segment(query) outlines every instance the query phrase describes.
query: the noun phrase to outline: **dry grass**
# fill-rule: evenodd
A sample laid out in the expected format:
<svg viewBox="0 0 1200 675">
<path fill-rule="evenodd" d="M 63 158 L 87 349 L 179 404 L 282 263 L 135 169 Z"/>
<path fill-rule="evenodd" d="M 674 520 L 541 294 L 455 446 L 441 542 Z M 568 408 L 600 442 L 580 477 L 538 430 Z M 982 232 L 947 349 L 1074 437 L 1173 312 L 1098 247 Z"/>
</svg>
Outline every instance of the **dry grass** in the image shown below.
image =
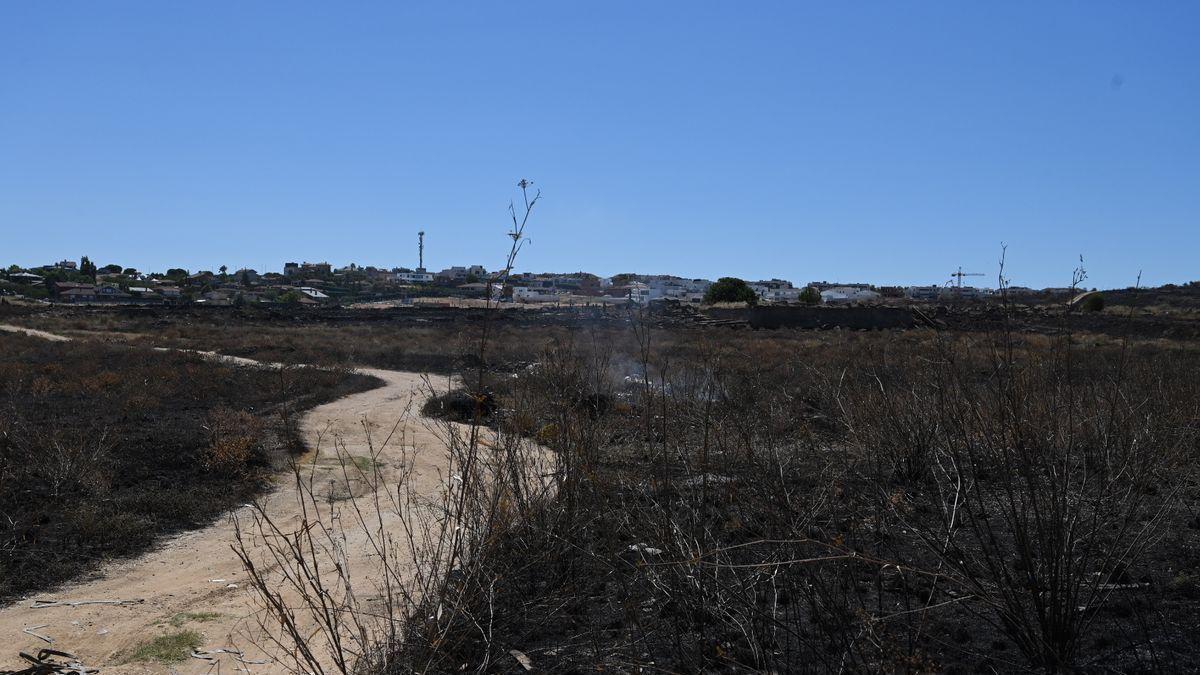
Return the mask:
<svg viewBox="0 0 1200 675">
<path fill-rule="evenodd" d="M 156 637 L 135 648 L 125 660 L 126 663 L 151 661 L 166 664 L 178 663 L 187 660 L 193 652 L 203 646 L 205 638 L 199 633 L 192 630 L 186 630 Z"/>
<path fill-rule="evenodd" d="M 181 628 L 188 623 L 207 623 L 221 618 L 223 615 L 219 613 L 202 611 L 203 612 L 180 612 L 172 616 L 169 622 L 172 627 Z"/>
</svg>

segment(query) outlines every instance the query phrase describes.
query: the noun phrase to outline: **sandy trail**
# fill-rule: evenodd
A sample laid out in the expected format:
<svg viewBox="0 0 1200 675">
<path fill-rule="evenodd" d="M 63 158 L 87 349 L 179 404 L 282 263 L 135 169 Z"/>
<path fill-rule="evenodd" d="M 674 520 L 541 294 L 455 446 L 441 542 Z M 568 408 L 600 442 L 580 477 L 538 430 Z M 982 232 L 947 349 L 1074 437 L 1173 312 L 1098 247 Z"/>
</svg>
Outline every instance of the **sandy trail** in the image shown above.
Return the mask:
<svg viewBox="0 0 1200 675">
<path fill-rule="evenodd" d="M 90 580 L 34 596 L 0 609 L 0 635 L 6 642 L 0 649 L 0 668 L 28 665 L 18 661 L 17 652 L 50 647 L 73 653 L 87 666 L 98 667 L 105 673 L 204 673 L 217 671 L 218 663 L 191 658 L 175 664 L 124 663 L 134 648 L 157 636 L 191 629 L 205 636 L 204 649 L 233 648 L 244 650 L 249 660 L 265 657 L 254 645 L 256 605 L 248 589 L 243 568 L 231 545 L 235 541 L 233 515 L 249 523 L 250 506 L 246 506 L 204 528 L 174 536 L 139 558 L 107 564 Z M 308 446 L 330 454 L 334 436 L 350 456 L 369 457 L 363 424 L 376 431 L 376 444 L 399 422 L 401 426 L 392 443 L 378 451 L 378 467 L 387 476 L 405 454 L 415 457 L 414 486 L 419 495 L 435 495 L 445 488 L 438 470 L 446 465 L 446 440 L 418 413 L 430 390 L 420 373 L 362 369 L 384 381 L 385 386 L 345 397 L 308 411 L 301 425 Z M 279 488 L 264 498 L 268 514 L 283 526 L 299 521 L 297 491 L 291 473 L 278 477 Z M 138 602 L 123 605 L 97 604 L 32 608 L 34 600 L 125 600 Z M 216 655 L 220 668 L 256 672 L 279 672 L 281 665 L 243 665 L 228 655 Z M 328 471 L 331 480 L 342 475 L 340 467 L 326 459 L 307 458 L 305 465 L 309 471 Z M 351 539 L 348 544 L 351 565 L 368 563 L 367 547 Z M 21 332 L 51 339 L 65 339 L 39 331 L 1 326 L 0 330 Z M 22 631 L 34 627 L 33 632 L 53 638 L 52 645 Z"/>
<path fill-rule="evenodd" d="M 60 335 L 34 329 L 17 326 L 7 325 L 0 325 L 0 331 L 12 333 L 20 333 L 50 341 L 60 342 L 71 341 L 70 337 Z"/>
</svg>

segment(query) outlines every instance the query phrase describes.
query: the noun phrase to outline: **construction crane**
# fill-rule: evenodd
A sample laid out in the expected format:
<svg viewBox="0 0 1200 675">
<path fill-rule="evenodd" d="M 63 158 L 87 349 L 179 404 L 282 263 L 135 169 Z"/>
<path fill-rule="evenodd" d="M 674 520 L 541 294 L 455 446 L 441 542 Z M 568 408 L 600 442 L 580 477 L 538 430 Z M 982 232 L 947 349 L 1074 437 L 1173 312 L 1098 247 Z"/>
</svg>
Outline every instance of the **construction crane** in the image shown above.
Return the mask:
<svg viewBox="0 0 1200 675">
<path fill-rule="evenodd" d="M 418 269 L 423 272 L 424 270 L 423 259 L 424 239 L 425 231 L 418 231 L 419 245 L 419 265 Z"/>
<path fill-rule="evenodd" d="M 949 276 L 956 278 L 956 287 L 961 289 L 963 277 L 972 276 L 987 276 L 982 273 L 971 273 L 963 272 L 960 265 L 956 271 Z"/>
</svg>

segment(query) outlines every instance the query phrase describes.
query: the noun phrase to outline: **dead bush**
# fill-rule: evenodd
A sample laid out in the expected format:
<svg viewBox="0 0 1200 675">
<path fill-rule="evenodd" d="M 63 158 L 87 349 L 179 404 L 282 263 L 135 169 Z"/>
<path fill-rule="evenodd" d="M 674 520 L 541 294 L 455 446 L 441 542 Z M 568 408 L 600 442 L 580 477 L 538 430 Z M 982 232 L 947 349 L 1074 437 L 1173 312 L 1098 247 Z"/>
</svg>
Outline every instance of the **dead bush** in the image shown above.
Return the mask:
<svg viewBox="0 0 1200 675">
<path fill-rule="evenodd" d="M 239 411 L 221 407 L 210 412 L 205 426 L 208 432 L 209 442 L 201 455 L 201 461 L 206 470 L 229 475 L 245 475 L 256 464 L 262 464 L 264 459 L 260 444 L 263 436 L 264 422 L 257 417 L 245 411 Z"/>
<path fill-rule="evenodd" d="M 1187 451 L 1196 441 L 1177 405 L 1197 398 L 1195 387 L 1171 402 L 1160 395 L 1174 377 L 1159 359 L 1135 359 L 1126 349 L 1103 355 L 1078 351 L 1068 336 L 1041 350 L 1018 349 L 1003 336 L 989 336 L 978 342 L 942 345 L 927 367 L 904 378 L 870 377 L 869 393 L 848 403 L 862 409 L 848 423 L 865 457 L 880 456 L 902 468 L 901 477 L 930 494 L 937 518 L 892 510 L 891 516 L 915 533 L 959 596 L 976 599 L 963 605 L 978 612 L 1013 642 L 1032 664 L 1051 673 L 1078 667 L 1080 647 L 1112 594 L 1136 581 L 1129 573 L 1163 534 L 1163 519 L 1173 508 L 1182 484 L 1178 474 Z"/>
</svg>

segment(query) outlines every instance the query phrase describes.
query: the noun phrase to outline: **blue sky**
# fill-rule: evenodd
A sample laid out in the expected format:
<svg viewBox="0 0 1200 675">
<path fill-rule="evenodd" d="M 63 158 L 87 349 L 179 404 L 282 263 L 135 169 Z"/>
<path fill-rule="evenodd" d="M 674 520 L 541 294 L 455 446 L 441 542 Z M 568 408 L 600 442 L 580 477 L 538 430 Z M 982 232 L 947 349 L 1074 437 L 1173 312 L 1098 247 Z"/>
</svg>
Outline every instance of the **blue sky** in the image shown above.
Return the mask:
<svg viewBox="0 0 1200 675">
<path fill-rule="evenodd" d="M 532 178 L 545 192 L 520 269 L 644 273 L 939 284 L 958 266 L 994 277 L 1002 240 L 1008 244 L 1009 275 L 1017 285 L 1066 285 L 1081 253 L 1097 287 L 1163 282 L 1200 279 L 1200 4 L 1186 2 L 576 3 L 51 2 L 11 0 L 0 5 L 0 263 L 38 264 L 81 255 L 143 269 L 241 267 L 276 270 L 287 260 L 414 266 L 416 230 L 427 231 L 427 267 L 480 263 L 493 269 L 504 259 L 507 203 L 519 178 Z"/>
</svg>

